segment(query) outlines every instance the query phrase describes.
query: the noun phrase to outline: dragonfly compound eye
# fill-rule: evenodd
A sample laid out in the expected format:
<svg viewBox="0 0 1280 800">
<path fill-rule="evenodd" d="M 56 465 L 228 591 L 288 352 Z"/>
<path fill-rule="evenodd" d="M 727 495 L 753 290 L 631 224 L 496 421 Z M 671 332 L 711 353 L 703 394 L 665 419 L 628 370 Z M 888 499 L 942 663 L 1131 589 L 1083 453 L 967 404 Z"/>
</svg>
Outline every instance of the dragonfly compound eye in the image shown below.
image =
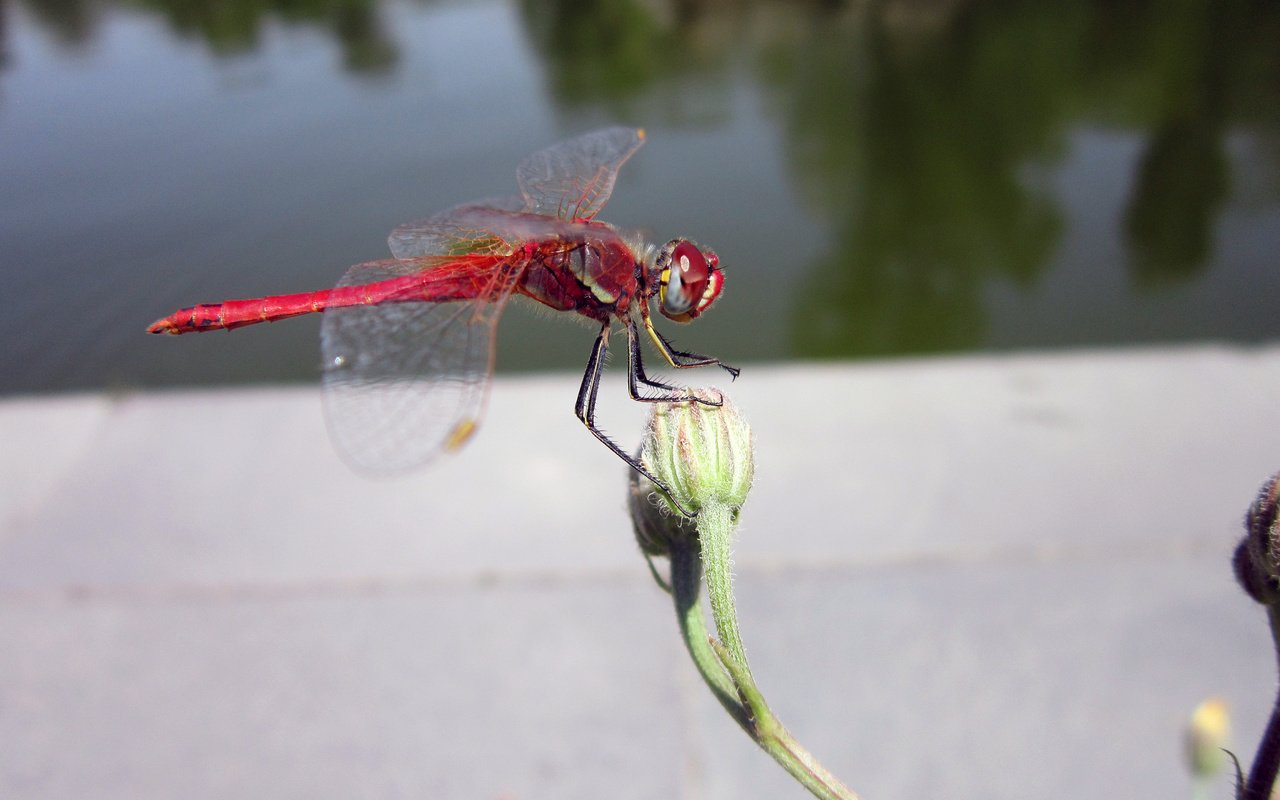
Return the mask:
<svg viewBox="0 0 1280 800">
<path fill-rule="evenodd" d="M 687 322 L 697 317 L 712 303 L 722 288 L 723 274 L 717 267 L 718 258 L 710 252 L 705 253 L 689 240 L 670 241 L 659 254 L 657 265 L 659 269 L 659 306 L 662 314 L 675 321 Z"/>
</svg>

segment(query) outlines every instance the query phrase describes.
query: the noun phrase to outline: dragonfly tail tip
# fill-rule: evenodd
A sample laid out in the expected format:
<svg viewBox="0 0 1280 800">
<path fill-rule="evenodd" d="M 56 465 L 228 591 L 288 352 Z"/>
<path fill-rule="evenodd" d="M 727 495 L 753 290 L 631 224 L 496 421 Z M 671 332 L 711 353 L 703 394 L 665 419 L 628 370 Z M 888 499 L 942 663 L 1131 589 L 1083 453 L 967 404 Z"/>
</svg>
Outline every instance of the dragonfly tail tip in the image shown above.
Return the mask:
<svg viewBox="0 0 1280 800">
<path fill-rule="evenodd" d="M 147 327 L 146 332 L 153 334 L 168 334 L 177 335 L 180 331 L 173 324 L 169 318 L 163 318 L 152 323 Z"/>
</svg>

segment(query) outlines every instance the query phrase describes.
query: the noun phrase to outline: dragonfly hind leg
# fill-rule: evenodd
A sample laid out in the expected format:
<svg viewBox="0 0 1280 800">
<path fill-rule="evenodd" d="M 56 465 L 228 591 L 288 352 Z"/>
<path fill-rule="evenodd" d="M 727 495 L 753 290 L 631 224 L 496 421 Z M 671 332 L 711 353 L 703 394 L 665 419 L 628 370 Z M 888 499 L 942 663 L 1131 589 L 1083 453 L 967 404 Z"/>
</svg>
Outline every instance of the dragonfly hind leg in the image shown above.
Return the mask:
<svg viewBox="0 0 1280 800">
<path fill-rule="evenodd" d="M 595 424 L 595 411 L 598 392 L 608 346 L 609 326 L 607 322 L 602 328 L 595 342 L 575 404 L 575 414 L 586 426 L 591 433 L 637 472 L 652 482 L 684 516 L 694 519 L 697 515 L 684 508 L 674 497 L 668 486 L 645 468 L 637 458 L 627 453 Z M 676 396 L 669 398 L 654 398 L 653 402 L 666 400 L 677 401 L 689 399 L 686 393 L 678 392 Z M 631 385 L 634 389 L 634 369 L 632 373 Z"/>
</svg>

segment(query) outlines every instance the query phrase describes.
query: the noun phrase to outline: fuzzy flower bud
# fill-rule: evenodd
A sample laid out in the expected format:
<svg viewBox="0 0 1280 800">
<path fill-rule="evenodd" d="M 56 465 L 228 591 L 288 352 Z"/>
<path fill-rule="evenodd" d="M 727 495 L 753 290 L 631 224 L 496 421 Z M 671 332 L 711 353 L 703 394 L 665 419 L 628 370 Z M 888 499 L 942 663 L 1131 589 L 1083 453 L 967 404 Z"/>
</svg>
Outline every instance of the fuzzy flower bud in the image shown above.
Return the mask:
<svg viewBox="0 0 1280 800">
<path fill-rule="evenodd" d="M 712 502 L 737 510 L 745 502 L 754 474 L 753 448 L 750 427 L 733 404 L 719 393 L 700 391 L 697 396 L 710 401 L 723 401 L 719 407 L 691 401 L 657 404 L 652 408 L 642 444 L 641 463 L 668 487 L 678 505 L 696 514 Z"/>
<path fill-rule="evenodd" d="M 1280 488 L 1280 473 L 1276 473 L 1263 487 L 1246 515 L 1246 534 L 1235 551 L 1233 565 L 1237 579 L 1246 592 L 1257 602 L 1267 605 L 1280 604 Z"/>
</svg>

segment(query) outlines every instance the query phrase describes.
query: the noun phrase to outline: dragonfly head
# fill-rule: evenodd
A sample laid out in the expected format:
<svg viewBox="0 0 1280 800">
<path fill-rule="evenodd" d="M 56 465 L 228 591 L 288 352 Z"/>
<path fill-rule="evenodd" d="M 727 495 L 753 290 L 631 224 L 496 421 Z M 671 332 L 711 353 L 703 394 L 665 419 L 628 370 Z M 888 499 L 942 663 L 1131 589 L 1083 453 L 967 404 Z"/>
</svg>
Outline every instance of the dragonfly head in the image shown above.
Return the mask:
<svg viewBox="0 0 1280 800">
<path fill-rule="evenodd" d="M 684 239 L 675 239 L 663 246 L 658 253 L 655 263 L 655 271 L 658 277 L 658 287 L 659 309 L 663 315 L 677 322 L 689 322 L 706 310 L 721 292 L 723 284 L 723 273 L 718 266 L 718 258 L 714 252 L 701 249 L 691 241 Z"/>
</svg>

